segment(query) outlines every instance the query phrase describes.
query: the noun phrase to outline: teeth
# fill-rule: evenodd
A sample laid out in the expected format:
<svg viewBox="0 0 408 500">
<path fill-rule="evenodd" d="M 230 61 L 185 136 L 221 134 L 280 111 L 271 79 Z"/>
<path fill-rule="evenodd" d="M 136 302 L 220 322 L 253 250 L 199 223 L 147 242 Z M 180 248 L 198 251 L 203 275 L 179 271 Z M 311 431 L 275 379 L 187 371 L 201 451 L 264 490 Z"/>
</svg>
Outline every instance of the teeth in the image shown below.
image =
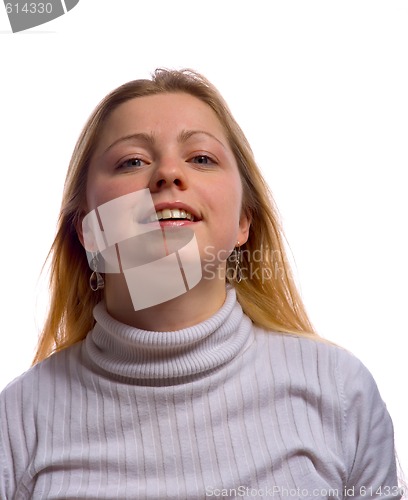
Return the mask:
<svg viewBox="0 0 408 500">
<path fill-rule="evenodd" d="M 149 218 L 149 222 L 154 222 L 158 220 L 163 220 L 175 218 L 176 219 L 187 219 L 194 222 L 194 216 L 190 213 L 182 209 L 165 209 L 159 210 L 153 214 Z"/>
<path fill-rule="evenodd" d="M 172 218 L 172 211 L 168 209 L 164 209 L 163 211 L 162 209 L 162 215 L 160 218 L 159 213 L 157 214 L 159 219 L 167 219 Z"/>
</svg>

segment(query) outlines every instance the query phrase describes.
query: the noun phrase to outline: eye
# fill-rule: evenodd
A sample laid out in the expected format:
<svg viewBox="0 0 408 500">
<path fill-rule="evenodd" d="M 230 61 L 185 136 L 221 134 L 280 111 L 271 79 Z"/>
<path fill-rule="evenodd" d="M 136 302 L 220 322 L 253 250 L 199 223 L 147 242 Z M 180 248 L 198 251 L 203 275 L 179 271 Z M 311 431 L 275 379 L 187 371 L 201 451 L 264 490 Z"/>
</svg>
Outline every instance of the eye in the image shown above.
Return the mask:
<svg viewBox="0 0 408 500">
<path fill-rule="evenodd" d="M 217 162 L 207 155 L 198 155 L 196 156 L 195 156 L 190 160 L 194 163 L 201 165 L 211 165 Z"/>
<path fill-rule="evenodd" d="M 123 170 L 130 169 L 136 169 L 141 167 L 147 164 L 147 162 L 146 162 L 140 158 L 134 157 L 136 158 L 130 158 L 118 164 L 116 168 L 119 169 Z"/>
</svg>

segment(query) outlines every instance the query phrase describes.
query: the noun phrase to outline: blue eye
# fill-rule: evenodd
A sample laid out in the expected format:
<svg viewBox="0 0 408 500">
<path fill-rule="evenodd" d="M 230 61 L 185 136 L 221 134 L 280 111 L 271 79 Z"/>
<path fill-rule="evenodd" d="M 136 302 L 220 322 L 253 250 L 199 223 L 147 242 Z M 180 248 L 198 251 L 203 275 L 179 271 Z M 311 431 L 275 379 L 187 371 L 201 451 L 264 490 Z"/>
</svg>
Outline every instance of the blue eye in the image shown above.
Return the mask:
<svg viewBox="0 0 408 500">
<path fill-rule="evenodd" d="M 137 158 L 130 158 L 121 163 L 116 167 L 119 169 L 132 169 L 141 167 L 145 165 L 147 163 L 142 160 L 143 159 Z"/>
<path fill-rule="evenodd" d="M 193 158 L 192 157 L 192 162 L 197 164 L 204 165 L 208 164 L 212 164 L 215 162 L 209 156 L 205 155 L 198 155 Z"/>
</svg>

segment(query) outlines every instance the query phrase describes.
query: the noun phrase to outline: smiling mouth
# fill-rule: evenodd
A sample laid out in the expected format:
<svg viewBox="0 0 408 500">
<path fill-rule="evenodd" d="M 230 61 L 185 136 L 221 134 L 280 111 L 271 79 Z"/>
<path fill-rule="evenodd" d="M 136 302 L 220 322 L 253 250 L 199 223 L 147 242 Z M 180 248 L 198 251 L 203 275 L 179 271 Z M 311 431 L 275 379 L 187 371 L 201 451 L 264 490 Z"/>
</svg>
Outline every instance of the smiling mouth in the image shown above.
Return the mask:
<svg viewBox="0 0 408 500">
<path fill-rule="evenodd" d="M 185 210 L 175 208 L 177 209 L 168 209 L 158 210 L 154 213 L 148 218 L 147 222 L 152 222 L 170 220 L 187 220 L 192 222 L 196 222 L 196 218 L 189 212 Z"/>
</svg>

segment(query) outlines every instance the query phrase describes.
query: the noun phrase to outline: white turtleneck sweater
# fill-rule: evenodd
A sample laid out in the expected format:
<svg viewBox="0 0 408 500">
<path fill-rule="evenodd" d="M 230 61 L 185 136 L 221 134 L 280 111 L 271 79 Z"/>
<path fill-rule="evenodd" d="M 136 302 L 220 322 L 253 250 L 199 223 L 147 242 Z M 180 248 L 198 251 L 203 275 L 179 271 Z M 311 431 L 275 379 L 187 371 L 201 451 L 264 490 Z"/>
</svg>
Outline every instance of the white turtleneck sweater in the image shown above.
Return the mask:
<svg viewBox="0 0 408 500">
<path fill-rule="evenodd" d="M 96 324 L 85 340 L 52 356 L 32 368 L 9 385 L 0 395 L 0 500 L 39 499 L 156 499 L 255 498 L 399 498 L 395 467 L 392 422 L 371 375 L 357 359 L 341 348 L 296 336 L 265 331 L 255 327 L 243 313 L 233 289 L 229 289 L 224 305 L 213 317 L 195 326 L 172 332 L 143 331 L 120 323 L 110 317 L 102 302 L 94 310 Z"/>
</svg>

